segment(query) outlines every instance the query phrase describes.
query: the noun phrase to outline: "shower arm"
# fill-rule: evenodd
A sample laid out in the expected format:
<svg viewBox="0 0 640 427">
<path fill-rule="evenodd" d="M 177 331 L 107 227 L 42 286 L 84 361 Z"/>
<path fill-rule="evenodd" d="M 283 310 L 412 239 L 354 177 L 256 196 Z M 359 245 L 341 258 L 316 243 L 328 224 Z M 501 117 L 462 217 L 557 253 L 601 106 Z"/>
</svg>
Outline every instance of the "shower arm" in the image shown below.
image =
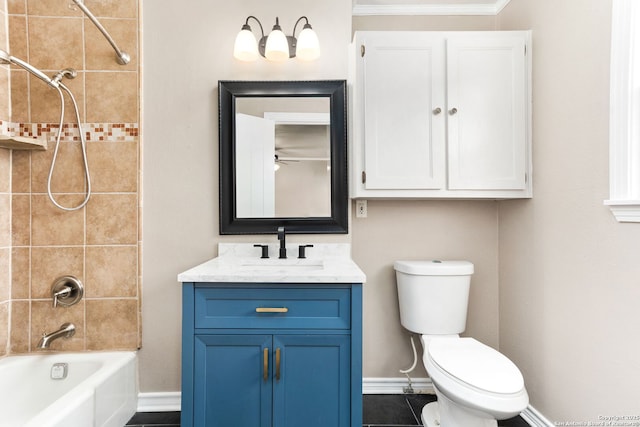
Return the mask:
<svg viewBox="0 0 640 427">
<path fill-rule="evenodd" d="M 93 23 L 99 30 L 107 40 L 110 44 L 114 50 L 116 54 L 116 61 L 121 65 L 127 65 L 130 61 L 130 55 L 125 52 L 120 50 L 114 40 L 98 20 L 86 6 L 84 5 L 83 0 L 72 0 Z"/>
</svg>

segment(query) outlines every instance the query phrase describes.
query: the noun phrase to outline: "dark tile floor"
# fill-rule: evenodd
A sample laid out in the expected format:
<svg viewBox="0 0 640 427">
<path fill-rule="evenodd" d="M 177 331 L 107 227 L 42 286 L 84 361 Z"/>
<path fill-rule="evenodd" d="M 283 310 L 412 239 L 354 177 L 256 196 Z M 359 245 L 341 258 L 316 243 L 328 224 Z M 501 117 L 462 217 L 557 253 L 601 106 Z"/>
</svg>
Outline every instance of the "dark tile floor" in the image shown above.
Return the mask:
<svg viewBox="0 0 640 427">
<path fill-rule="evenodd" d="M 405 427 L 421 425 L 420 416 L 422 408 L 426 403 L 434 401 L 436 396 L 425 394 L 412 394 L 408 395 L 363 395 L 363 427 Z M 162 412 L 160 413 L 136 413 L 126 426 L 133 427 L 180 427 L 180 412 Z M 498 422 L 500 427 L 530 427 L 520 416 L 512 419 Z M 241 426 L 228 426 L 232 427 L 243 427 Z"/>
</svg>

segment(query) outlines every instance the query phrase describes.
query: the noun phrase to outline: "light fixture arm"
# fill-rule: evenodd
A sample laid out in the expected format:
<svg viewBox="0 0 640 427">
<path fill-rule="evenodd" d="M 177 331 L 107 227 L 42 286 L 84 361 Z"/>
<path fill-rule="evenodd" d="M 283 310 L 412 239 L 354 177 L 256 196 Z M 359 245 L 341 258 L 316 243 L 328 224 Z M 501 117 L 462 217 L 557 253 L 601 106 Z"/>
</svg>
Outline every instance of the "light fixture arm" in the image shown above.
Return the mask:
<svg viewBox="0 0 640 427">
<path fill-rule="evenodd" d="M 310 24 L 309 23 L 308 18 L 305 16 L 301 16 L 296 22 L 294 26 L 293 33 L 292 35 L 295 39 L 296 35 L 296 29 L 301 20 L 303 20 L 303 18 L 306 22 L 304 26 L 303 25 L 303 29 L 307 28 L 311 29 L 312 28 Z"/>
<path fill-rule="evenodd" d="M 247 18 L 244 25 L 243 24 L 242 30 L 246 30 L 244 29 L 251 31 L 251 27 L 248 25 L 249 19 L 253 19 L 257 22 L 260 27 L 261 31 L 261 38 L 264 37 L 264 32 L 263 27 L 260 21 L 254 16 L 249 15 Z"/>
</svg>

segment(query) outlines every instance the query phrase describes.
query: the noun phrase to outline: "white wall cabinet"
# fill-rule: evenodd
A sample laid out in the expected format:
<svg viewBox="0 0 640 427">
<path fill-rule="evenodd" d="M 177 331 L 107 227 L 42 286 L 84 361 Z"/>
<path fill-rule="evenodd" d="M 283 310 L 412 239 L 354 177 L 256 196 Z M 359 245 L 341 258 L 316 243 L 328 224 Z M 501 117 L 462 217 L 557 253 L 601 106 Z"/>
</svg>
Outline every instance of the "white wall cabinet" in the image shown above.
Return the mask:
<svg viewBox="0 0 640 427">
<path fill-rule="evenodd" d="M 530 136 L 531 98 L 530 92 L 531 70 L 530 32 L 422 32 L 366 31 L 356 33 L 354 38 L 351 74 L 351 198 L 531 198 L 531 140 Z"/>
</svg>

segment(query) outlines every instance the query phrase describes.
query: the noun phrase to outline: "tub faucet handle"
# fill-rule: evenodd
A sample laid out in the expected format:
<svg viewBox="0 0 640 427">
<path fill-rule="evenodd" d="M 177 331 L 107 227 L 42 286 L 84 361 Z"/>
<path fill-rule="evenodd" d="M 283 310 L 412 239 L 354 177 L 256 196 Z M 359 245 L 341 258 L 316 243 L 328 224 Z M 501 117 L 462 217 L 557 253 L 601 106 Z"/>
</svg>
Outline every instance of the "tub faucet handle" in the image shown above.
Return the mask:
<svg viewBox="0 0 640 427">
<path fill-rule="evenodd" d="M 53 308 L 55 308 L 58 306 L 58 302 L 60 299 L 64 299 L 69 297 L 69 296 L 73 290 L 70 286 L 66 285 L 65 284 L 62 288 L 56 291 L 52 292 L 53 294 Z"/>
<path fill-rule="evenodd" d="M 73 276 L 62 276 L 55 280 L 52 286 L 51 293 L 53 301 L 53 307 L 55 308 L 59 306 L 68 307 L 74 305 L 82 299 L 84 292 L 84 286 L 80 280 Z"/>
</svg>

